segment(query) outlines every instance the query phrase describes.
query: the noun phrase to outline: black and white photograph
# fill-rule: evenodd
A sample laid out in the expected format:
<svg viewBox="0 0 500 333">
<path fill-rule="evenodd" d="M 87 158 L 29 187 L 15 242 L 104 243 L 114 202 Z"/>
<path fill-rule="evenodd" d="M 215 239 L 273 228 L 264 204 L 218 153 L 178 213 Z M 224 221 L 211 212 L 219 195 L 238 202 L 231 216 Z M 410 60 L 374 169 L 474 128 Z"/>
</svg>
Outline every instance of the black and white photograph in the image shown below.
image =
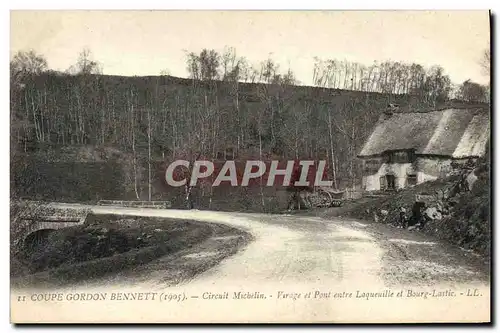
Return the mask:
<svg viewBox="0 0 500 333">
<path fill-rule="evenodd" d="M 492 12 L 485 10 L 10 10 L 10 126 L 10 323 L 328 323 L 332 324 L 491 323 L 492 109 L 490 42 Z"/>
</svg>

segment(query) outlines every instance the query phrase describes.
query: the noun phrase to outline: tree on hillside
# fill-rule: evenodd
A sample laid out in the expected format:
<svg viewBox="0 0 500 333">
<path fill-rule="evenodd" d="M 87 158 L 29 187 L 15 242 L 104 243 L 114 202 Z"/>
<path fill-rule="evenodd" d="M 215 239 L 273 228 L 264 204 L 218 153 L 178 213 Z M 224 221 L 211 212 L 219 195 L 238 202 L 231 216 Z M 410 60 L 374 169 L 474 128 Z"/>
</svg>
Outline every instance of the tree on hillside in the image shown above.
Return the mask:
<svg viewBox="0 0 500 333">
<path fill-rule="evenodd" d="M 272 83 L 274 80 L 276 83 L 276 77 L 279 73 L 279 65 L 269 56 L 266 60 L 260 63 L 260 73 L 259 77 L 260 77 L 259 81 L 268 83 Z"/>
<path fill-rule="evenodd" d="M 200 57 L 201 79 L 205 81 L 212 81 L 218 79 L 219 77 L 220 55 L 215 50 L 211 50 L 203 49 L 200 54 L 199 59 Z"/>
<path fill-rule="evenodd" d="M 235 82 L 236 81 L 246 81 L 248 78 L 248 65 L 247 60 L 243 57 L 238 56 L 234 48 L 226 48 L 220 60 L 221 71 L 220 76 L 222 80 Z"/>
<path fill-rule="evenodd" d="M 408 94 L 421 96 L 423 100 L 433 101 L 446 99 L 449 92 L 449 86 L 451 83 L 448 76 L 444 74 L 444 70 L 437 66 L 433 67 L 426 71 L 424 67 L 418 64 L 411 64 L 394 61 L 375 62 L 370 66 L 366 66 L 362 64 L 345 60 L 330 59 L 326 60 L 315 58 L 313 73 L 313 84 L 320 87 L 361 91 L 385 93 L 391 95 Z"/>
<path fill-rule="evenodd" d="M 11 74 L 13 73 L 17 74 L 20 73 L 26 75 L 38 75 L 48 70 L 48 65 L 47 61 L 43 55 L 38 54 L 33 50 L 28 51 L 18 51 L 14 56 L 10 63 Z"/>
<path fill-rule="evenodd" d="M 481 102 L 485 101 L 486 96 L 487 92 L 487 87 L 484 86 L 472 81 L 470 79 L 463 82 L 459 89 L 458 96 L 461 100 L 472 102 Z"/>
<path fill-rule="evenodd" d="M 326 149 L 328 157 L 330 170 L 334 188 L 337 188 L 337 176 L 336 172 L 337 168 L 336 164 L 337 158 L 337 146 L 335 138 L 335 131 L 338 126 L 334 117 L 334 113 L 338 111 L 328 106 L 322 106 L 320 110 L 323 116 L 323 124 L 326 124 L 326 131 L 323 132 L 328 139 Z M 336 87 L 340 87 L 341 77 L 344 77 L 345 82 L 345 73 L 342 73 L 343 69 L 345 72 L 345 61 L 343 64 L 335 60 L 329 60 L 326 64 L 318 59 L 313 74 L 313 79 L 321 88 Z"/>
<path fill-rule="evenodd" d="M 444 69 L 439 66 L 434 66 L 429 69 L 423 86 L 421 89 L 422 96 L 429 102 L 433 103 L 435 105 L 439 102 L 447 101 L 452 88 L 451 83 L 449 76 L 444 74 Z"/>
<path fill-rule="evenodd" d="M 490 53 L 490 49 L 489 47 L 483 51 L 482 57 L 480 61 L 480 64 L 483 70 L 484 75 L 489 76 L 490 76 L 490 68 L 491 64 Z"/>
<path fill-rule="evenodd" d="M 38 54 L 32 50 L 27 51 L 20 51 L 16 53 L 10 63 L 11 83 L 11 129 L 17 132 L 17 139 L 18 143 L 23 143 L 25 152 L 29 146 L 34 146 L 38 143 L 43 142 L 48 138 L 50 138 L 49 129 L 47 125 L 47 109 L 42 107 L 42 100 L 46 101 L 46 87 L 35 87 L 35 83 L 38 76 L 48 71 L 47 61 L 43 55 Z"/>
<path fill-rule="evenodd" d="M 295 76 L 294 72 L 289 68 L 287 72 L 284 74 L 275 74 L 274 77 L 273 82 L 274 84 L 278 84 L 283 86 L 287 86 L 297 85 L 298 81 Z"/>
<path fill-rule="evenodd" d="M 414 63 L 410 65 L 409 72 L 409 77 L 408 88 L 407 92 L 410 93 L 421 90 L 423 86 L 425 81 L 426 75 L 425 69 L 420 65 Z"/>
<path fill-rule="evenodd" d="M 267 60 L 260 62 L 260 67 L 259 78 L 257 86 L 257 95 L 260 101 L 264 105 L 264 109 L 259 114 L 258 135 L 259 145 L 259 149 L 263 150 L 263 144 L 267 143 L 269 148 L 269 153 L 273 150 L 277 142 L 280 142 L 277 138 L 277 124 L 276 119 L 279 112 L 279 86 L 281 82 L 280 76 L 278 71 L 279 66 L 270 56 Z M 267 140 L 262 138 L 265 137 L 270 138 Z"/>
<path fill-rule="evenodd" d="M 170 76 L 171 74 L 170 70 L 166 69 L 164 69 L 160 71 L 160 76 Z"/>
<path fill-rule="evenodd" d="M 247 60 L 243 57 L 238 56 L 234 48 L 226 48 L 221 58 L 221 76 L 223 81 L 230 85 L 229 91 L 233 101 L 236 121 L 231 121 L 233 113 L 231 113 L 225 117 L 228 122 L 228 127 L 234 129 L 231 134 L 236 134 L 236 154 L 238 155 L 240 148 L 244 141 L 245 117 L 243 116 L 243 112 L 240 107 L 240 81 L 247 81 L 249 76 L 249 70 Z"/>
<path fill-rule="evenodd" d="M 188 52 L 186 56 L 186 60 L 187 64 L 186 68 L 189 74 L 189 78 L 193 80 L 193 82 L 201 79 L 200 64 L 199 57 L 196 53 L 192 52 Z"/>
<path fill-rule="evenodd" d="M 481 60 L 480 59 L 480 64 L 484 75 L 490 78 L 491 75 L 491 68 L 490 70 L 491 64 L 490 53 L 490 49 L 488 46 L 483 52 Z M 491 88 L 490 83 L 490 79 L 489 79 L 486 87 L 485 97 L 485 101 L 488 102 L 490 101 Z"/>
<path fill-rule="evenodd" d="M 218 52 L 212 49 L 204 49 L 198 54 L 190 51 L 187 55 L 187 69 L 190 77 L 194 80 L 209 81 L 213 81 L 219 79 L 220 73 L 219 75 L 221 57 Z"/>
<path fill-rule="evenodd" d="M 10 62 L 10 76 L 11 88 L 15 90 L 24 85 L 27 78 L 30 77 L 42 74 L 48 70 L 48 65 L 47 61 L 43 55 L 37 54 L 33 49 L 28 51 L 18 51 L 14 56 Z"/>
<path fill-rule="evenodd" d="M 98 74 L 102 74 L 102 70 L 100 65 L 97 61 L 93 60 L 93 56 L 91 51 L 87 47 L 80 52 L 78 56 L 77 63 L 71 66 L 67 71 L 71 74 L 81 75 Z"/>
</svg>

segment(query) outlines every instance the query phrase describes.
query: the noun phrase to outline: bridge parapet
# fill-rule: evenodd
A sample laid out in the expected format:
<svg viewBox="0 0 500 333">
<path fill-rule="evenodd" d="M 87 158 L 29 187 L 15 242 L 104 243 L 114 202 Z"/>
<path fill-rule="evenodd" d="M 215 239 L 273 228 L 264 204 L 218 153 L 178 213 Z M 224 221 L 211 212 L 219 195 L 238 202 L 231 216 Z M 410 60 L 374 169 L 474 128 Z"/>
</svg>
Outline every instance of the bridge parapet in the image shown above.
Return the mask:
<svg viewBox="0 0 500 333">
<path fill-rule="evenodd" d="M 168 201 L 134 201 L 114 200 L 100 200 L 97 205 L 104 206 L 119 206 L 124 207 L 145 208 L 166 209 L 171 208 L 171 203 Z"/>
<path fill-rule="evenodd" d="M 50 229 L 55 230 L 79 225 L 83 225 L 87 219 L 88 213 L 84 213 L 81 217 L 67 216 L 51 216 L 29 217 L 21 217 L 28 227 L 26 228 L 24 233 L 23 238 L 30 234 L 39 230 Z"/>
<path fill-rule="evenodd" d="M 79 225 L 83 225 L 86 221 L 90 211 L 86 209 L 63 209 L 55 208 L 45 204 L 26 202 L 21 203 L 17 203 L 21 206 L 17 215 L 12 217 L 14 220 L 11 224 L 11 237 L 11 242 L 15 244 L 22 243 L 26 237 L 30 234 L 40 230 L 50 229 L 55 230 Z"/>
</svg>

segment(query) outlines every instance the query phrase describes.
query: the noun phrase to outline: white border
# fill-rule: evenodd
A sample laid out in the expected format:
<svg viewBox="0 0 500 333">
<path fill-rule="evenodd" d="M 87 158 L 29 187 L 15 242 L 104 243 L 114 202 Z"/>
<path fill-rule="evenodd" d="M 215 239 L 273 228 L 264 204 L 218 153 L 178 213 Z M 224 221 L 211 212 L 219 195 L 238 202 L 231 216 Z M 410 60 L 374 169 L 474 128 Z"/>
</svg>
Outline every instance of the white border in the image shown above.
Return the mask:
<svg viewBox="0 0 500 333">
<path fill-rule="evenodd" d="M 174 1 L 149 0 L 141 1 L 133 1 L 127 0 L 118 2 L 94 0 L 65 2 L 61 1 L 47 0 L 42 3 L 35 1 L 25 1 L 13 1 L 8 8 L 13 9 L 147 9 L 204 9 L 211 10 L 215 9 L 280 10 L 320 10 L 324 9 L 347 10 L 422 10 L 481 9 L 481 10 L 492 8 L 494 1 L 490 0 L 462 1 L 464 6 L 460 6 L 460 1 L 453 1 L 455 2 L 429 0 L 413 1 L 376 1 L 362 0 L 338 1 L 316 0 L 301 1 L 297 0 L 280 1 L 276 0 L 232 1 L 217 0 L 213 1 L 194 0 Z"/>
<path fill-rule="evenodd" d="M 3 137 L 1 148 L 1 156 L 3 156 L 2 171 L 3 176 L 1 185 L 3 222 L 5 228 L 9 225 L 7 221 L 8 217 L 9 182 L 7 178 L 10 166 L 8 161 L 9 151 L 9 86 L 8 58 L 10 10 L 41 9 L 175 9 L 246 9 L 255 10 L 284 9 L 289 10 L 306 9 L 310 10 L 341 9 L 350 10 L 361 9 L 368 10 L 411 9 L 415 10 L 464 9 L 492 9 L 494 14 L 498 14 L 497 5 L 498 1 L 487 0 L 438 2 L 434 0 L 406 1 L 379 1 L 375 2 L 367 0 L 363 1 L 358 0 L 342 1 L 313 0 L 303 1 L 292 0 L 284 1 L 255 0 L 251 1 L 223 1 L 219 0 L 207 2 L 202 0 L 166 1 L 122 1 L 118 2 L 98 0 L 76 1 L 71 2 L 47 0 L 42 3 L 35 1 L 13 1 L 5 8 L 8 2 L 3 0 L 0 20 L 2 29 L 1 34 L 1 41 L 4 49 L 1 55 L 0 77 L 2 84 L 0 91 L 2 110 L 0 124 L 3 128 L 0 132 Z M 1 253 L 3 270 L 5 272 L 2 276 L 2 324 L 8 330 L 15 330 L 9 323 L 9 310 L 10 306 L 9 287 L 9 253 L 7 249 L 9 242 L 9 233 L 5 230 L 2 234 L 4 249 Z M 121 331 L 124 327 L 102 328 L 95 328 L 96 331 L 112 330 Z M 495 225 L 495 241 L 498 241 L 498 234 L 499 226 L 493 221 Z M 436 327 L 429 330 L 438 332 L 446 328 L 445 327 Z M 499 116 L 495 115 L 495 128 L 497 128 Z M 345 330 L 349 327 L 335 327 L 336 330 Z M 133 327 L 134 330 L 142 331 L 146 328 Z M 499 207 L 499 202 L 495 198 L 494 207 Z M 492 318 L 498 318 L 498 307 L 496 312 Z M 497 95 L 498 86 L 494 92 L 494 99 Z M 497 33 L 494 33 L 495 44 L 497 41 Z M 495 171 L 497 175 L 499 167 L 495 165 Z M 386 330 L 386 327 L 372 329 Z M 495 258 L 498 259 L 497 253 L 495 248 Z M 71 328 L 65 328 L 61 331 L 67 331 Z M 498 144 L 495 137 L 494 146 Z M 169 329 L 177 330 L 177 328 L 170 327 Z M 495 277 L 497 277 L 495 268 Z"/>
</svg>

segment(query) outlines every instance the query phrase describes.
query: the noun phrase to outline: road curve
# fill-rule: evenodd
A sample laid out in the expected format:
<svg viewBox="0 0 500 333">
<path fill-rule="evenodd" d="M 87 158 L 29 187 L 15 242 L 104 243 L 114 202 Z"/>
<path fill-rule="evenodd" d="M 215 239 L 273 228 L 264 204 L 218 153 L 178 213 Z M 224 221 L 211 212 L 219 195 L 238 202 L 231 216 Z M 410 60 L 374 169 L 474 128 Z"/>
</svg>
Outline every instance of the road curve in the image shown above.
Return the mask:
<svg viewBox="0 0 500 333">
<path fill-rule="evenodd" d="M 449 304 L 440 299 L 432 299 L 420 297 L 399 299 L 379 295 L 416 288 L 410 284 L 400 285 L 391 282 L 384 273 L 388 264 L 384 258 L 388 250 L 382 239 L 369 231 L 365 224 L 354 221 L 327 220 L 317 217 L 236 213 L 189 210 L 166 210 L 95 206 L 88 206 L 76 204 L 52 204 L 61 208 L 89 208 L 96 214 L 115 214 L 182 219 L 224 224 L 245 230 L 253 235 L 255 239 L 243 249 L 214 267 L 202 273 L 188 283 L 170 287 L 162 284 L 161 276 L 153 276 L 132 282 L 114 281 L 106 286 L 88 284 L 65 289 L 65 293 L 81 291 L 97 293 L 124 292 L 152 292 L 183 295 L 184 301 L 174 304 L 164 302 L 157 306 L 147 306 L 132 302 L 99 302 L 99 307 L 85 302 L 63 303 L 42 306 L 32 305 L 40 318 L 52 318 L 56 315 L 59 322 L 281 322 L 367 322 L 408 321 L 412 322 L 447 321 L 447 316 L 453 319 L 489 318 L 489 289 L 487 285 L 481 285 L 484 297 L 473 299 L 454 299 L 452 312 Z M 238 292 L 248 295 L 261 295 L 265 299 L 230 299 Z M 431 288 L 444 290 L 450 286 L 436 282 Z M 375 293 L 380 296 L 362 298 L 364 293 Z M 476 312 L 470 312 L 470 306 L 475 306 Z"/>
<path fill-rule="evenodd" d="M 90 208 L 94 214 L 114 214 L 196 220 L 201 222 L 218 223 L 245 230 L 253 235 L 255 239 L 243 251 L 227 259 L 219 265 L 199 276 L 194 282 L 226 285 L 230 283 L 245 283 L 250 281 L 257 284 L 273 282 L 286 283 L 317 283 L 321 284 L 325 282 L 339 284 L 345 283 L 354 284 L 366 282 L 383 286 L 380 276 L 382 250 L 371 235 L 365 232 L 344 226 L 316 217 L 301 217 L 289 215 L 277 215 L 219 212 L 194 210 L 170 210 L 126 208 L 122 207 L 87 206 L 76 204 L 52 204 L 60 208 Z"/>
</svg>

